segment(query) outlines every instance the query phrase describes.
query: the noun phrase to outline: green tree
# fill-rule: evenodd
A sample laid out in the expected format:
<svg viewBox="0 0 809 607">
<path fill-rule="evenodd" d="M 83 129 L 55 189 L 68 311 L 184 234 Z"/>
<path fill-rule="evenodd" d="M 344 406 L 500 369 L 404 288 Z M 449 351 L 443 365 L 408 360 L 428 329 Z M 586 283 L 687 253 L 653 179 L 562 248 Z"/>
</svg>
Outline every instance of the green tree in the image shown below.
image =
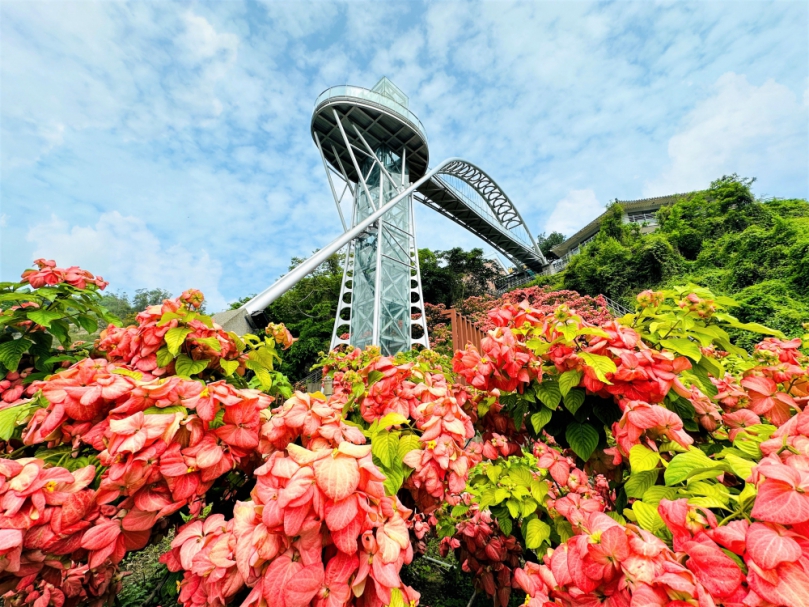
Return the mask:
<svg viewBox="0 0 809 607">
<path fill-rule="evenodd" d="M 494 289 L 494 281 L 500 274 L 494 262 L 484 257 L 483 250 L 478 247 L 469 251 L 456 247 L 446 251 L 433 251 L 426 249 L 419 249 L 419 259 L 423 293 L 425 301 L 432 304 L 443 304 L 449 307 L 471 296 L 478 296 L 491 293 Z"/>
<path fill-rule="evenodd" d="M 111 312 L 120 318 L 125 325 L 134 324 L 136 315 L 150 305 L 156 305 L 161 303 L 165 299 L 170 299 L 173 295 L 165 290 L 157 288 L 149 289 L 142 288 L 135 291 L 135 295 L 130 299 L 126 292 L 109 293 L 102 296 L 102 304 Z"/>
<path fill-rule="evenodd" d="M 541 251 L 546 258 L 547 259 L 556 259 L 557 257 L 552 251 L 551 249 L 556 246 L 563 243 L 568 238 L 560 232 L 554 231 L 546 236 L 545 232 L 540 233 L 537 239 L 537 243 Z"/>
<path fill-rule="evenodd" d="M 271 322 L 283 322 L 298 340 L 284 354 L 280 370 L 294 381 L 301 379 L 309 373 L 310 369 L 319 359 L 319 353 L 328 351 L 334 324 L 343 271 L 343 254 L 334 254 L 268 307 L 266 312 Z M 293 258 L 290 265 L 290 271 L 305 260 L 300 258 Z M 236 306 L 241 305 L 241 300 Z"/>
</svg>

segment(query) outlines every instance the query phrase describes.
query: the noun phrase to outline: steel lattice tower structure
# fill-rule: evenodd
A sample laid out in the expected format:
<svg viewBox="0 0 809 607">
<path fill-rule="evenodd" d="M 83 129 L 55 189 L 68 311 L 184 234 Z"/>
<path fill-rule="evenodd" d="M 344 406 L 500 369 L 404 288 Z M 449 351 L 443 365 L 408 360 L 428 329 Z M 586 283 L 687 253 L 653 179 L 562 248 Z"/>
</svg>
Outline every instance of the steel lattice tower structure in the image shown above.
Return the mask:
<svg viewBox="0 0 809 607">
<path fill-rule="evenodd" d="M 413 204 L 414 199 L 449 218 L 491 245 L 515 264 L 516 276 L 529 277 L 547 271 L 548 264 L 516 207 L 495 181 L 479 167 L 459 157 L 447 158 L 430 169 L 426 131 L 417 117 L 408 107 L 408 97 L 385 77 L 371 89 L 346 85 L 329 88 L 317 98 L 311 122 L 311 134 L 320 153 L 344 232 L 238 309 L 217 314 L 217 321 L 240 335 L 266 327 L 265 308 L 339 250 L 346 251 L 341 290 L 331 346 L 347 344 L 362 347 L 378 344 L 385 355 L 408 350 L 416 343 L 429 347 L 415 235 Z"/>
<path fill-rule="evenodd" d="M 345 229 L 355 226 L 410 186 L 412 179 L 424 175 L 428 158 L 427 142 L 421 122 L 407 109 L 408 97 L 386 78 L 382 78 L 370 91 L 357 87 L 345 86 L 329 88 L 318 98 L 312 120 L 312 136 L 320 152 L 337 208 Z M 330 348 L 344 343 L 359 347 L 377 344 L 385 355 L 408 350 L 416 343 L 429 347 L 416 244 L 412 195 L 408 195 L 348 244 L 336 319 Z M 350 226 L 345 220 L 350 211 Z M 347 201 L 351 207 L 344 211 Z"/>
</svg>

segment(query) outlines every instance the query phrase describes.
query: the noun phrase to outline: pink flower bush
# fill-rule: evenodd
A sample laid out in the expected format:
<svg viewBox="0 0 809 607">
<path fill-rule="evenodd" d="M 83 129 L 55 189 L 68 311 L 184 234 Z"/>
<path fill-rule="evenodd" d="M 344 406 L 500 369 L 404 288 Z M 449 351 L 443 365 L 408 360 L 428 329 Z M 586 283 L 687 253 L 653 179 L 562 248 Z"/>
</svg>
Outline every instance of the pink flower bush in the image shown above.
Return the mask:
<svg viewBox="0 0 809 607">
<path fill-rule="evenodd" d="M 402 582 L 403 569 L 426 549 L 426 539 L 438 531 L 444 555 L 452 549 L 478 589 L 504 607 L 517 589 L 532 607 L 596 605 L 685 607 L 809 605 L 809 362 L 798 341 L 768 336 L 750 355 L 733 346 L 722 326 L 747 327 L 723 312 L 723 299 L 691 287 L 672 293 L 642 292 L 636 316 L 613 320 L 599 301 L 532 288 L 503 298 L 489 313 L 480 352 L 470 346 L 449 360 L 430 350 L 383 357 L 376 348 L 336 350 L 322 362 L 333 381 L 333 394 L 293 392 L 272 365 L 295 338 L 281 325 L 270 325 L 261 336 L 235 337 L 200 312 L 204 296 L 195 289 L 139 313 L 135 327 L 107 326 L 92 349 L 74 350 L 67 341 L 52 362 L 26 345 L 0 383 L 0 593 L 4 605 L 47 607 L 110 604 L 122 585 L 121 561 L 172 527 L 177 531 L 161 563 L 182 577 L 176 598 L 185 606 L 244 606 L 319 607 L 417 605 L 420 593 Z M 63 288 L 61 297 L 94 297 L 104 282 L 83 271 L 40 260 L 17 288 Z M 42 314 L 47 304 L 13 309 L 15 336 L 46 335 L 57 315 Z"/>
</svg>

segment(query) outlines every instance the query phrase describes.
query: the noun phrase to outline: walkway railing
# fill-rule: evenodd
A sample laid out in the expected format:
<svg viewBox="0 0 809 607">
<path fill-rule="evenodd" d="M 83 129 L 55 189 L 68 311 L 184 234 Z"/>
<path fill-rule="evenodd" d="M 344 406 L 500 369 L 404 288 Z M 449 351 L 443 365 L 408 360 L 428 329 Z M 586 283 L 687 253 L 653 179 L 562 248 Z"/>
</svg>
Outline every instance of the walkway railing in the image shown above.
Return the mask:
<svg viewBox="0 0 809 607">
<path fill-rule="evenodd" d="M 293 390 L 311 393 L 321 391 L 327 396 L 331 395 L 333 390 L 332 385 L 332 378 L 328 376 L 324 378 L 321 367 L 294 384 Z"/>
</svg>

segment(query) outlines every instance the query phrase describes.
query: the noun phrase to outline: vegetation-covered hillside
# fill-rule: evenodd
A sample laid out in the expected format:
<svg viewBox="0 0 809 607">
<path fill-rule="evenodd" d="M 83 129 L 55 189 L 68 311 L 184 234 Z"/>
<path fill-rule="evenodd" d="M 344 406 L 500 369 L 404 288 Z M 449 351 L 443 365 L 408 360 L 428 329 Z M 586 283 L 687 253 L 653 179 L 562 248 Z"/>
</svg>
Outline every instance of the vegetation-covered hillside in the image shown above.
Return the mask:
<svg viewBox="0 0 809 607">
<path fill-rule="evenodd" d="M 592 295 L 601 294 L 632 305 L 631 295 L 645 289 L 654 289 L 692 282 L 733 298 L 741 304 L 734 312 L 744 322 L 761 322 L 794 337 L 801 334 L 801 323 L 809 321 L 809 202 L 802 200 L 757 200 L 751 192 L 752 180 L 732 175 L 714 181 L 708 190 L 684 196 L 672 206 L 662 208 L 658 213 L 659 228 L 653 234 L 641 235 L 638 225 L 621 223 L 622 209 L 614 204 L 602 223 L 600 234 L 575 257 L 561 274 L 540 279 L 539 283 Z"/>
</svg>

